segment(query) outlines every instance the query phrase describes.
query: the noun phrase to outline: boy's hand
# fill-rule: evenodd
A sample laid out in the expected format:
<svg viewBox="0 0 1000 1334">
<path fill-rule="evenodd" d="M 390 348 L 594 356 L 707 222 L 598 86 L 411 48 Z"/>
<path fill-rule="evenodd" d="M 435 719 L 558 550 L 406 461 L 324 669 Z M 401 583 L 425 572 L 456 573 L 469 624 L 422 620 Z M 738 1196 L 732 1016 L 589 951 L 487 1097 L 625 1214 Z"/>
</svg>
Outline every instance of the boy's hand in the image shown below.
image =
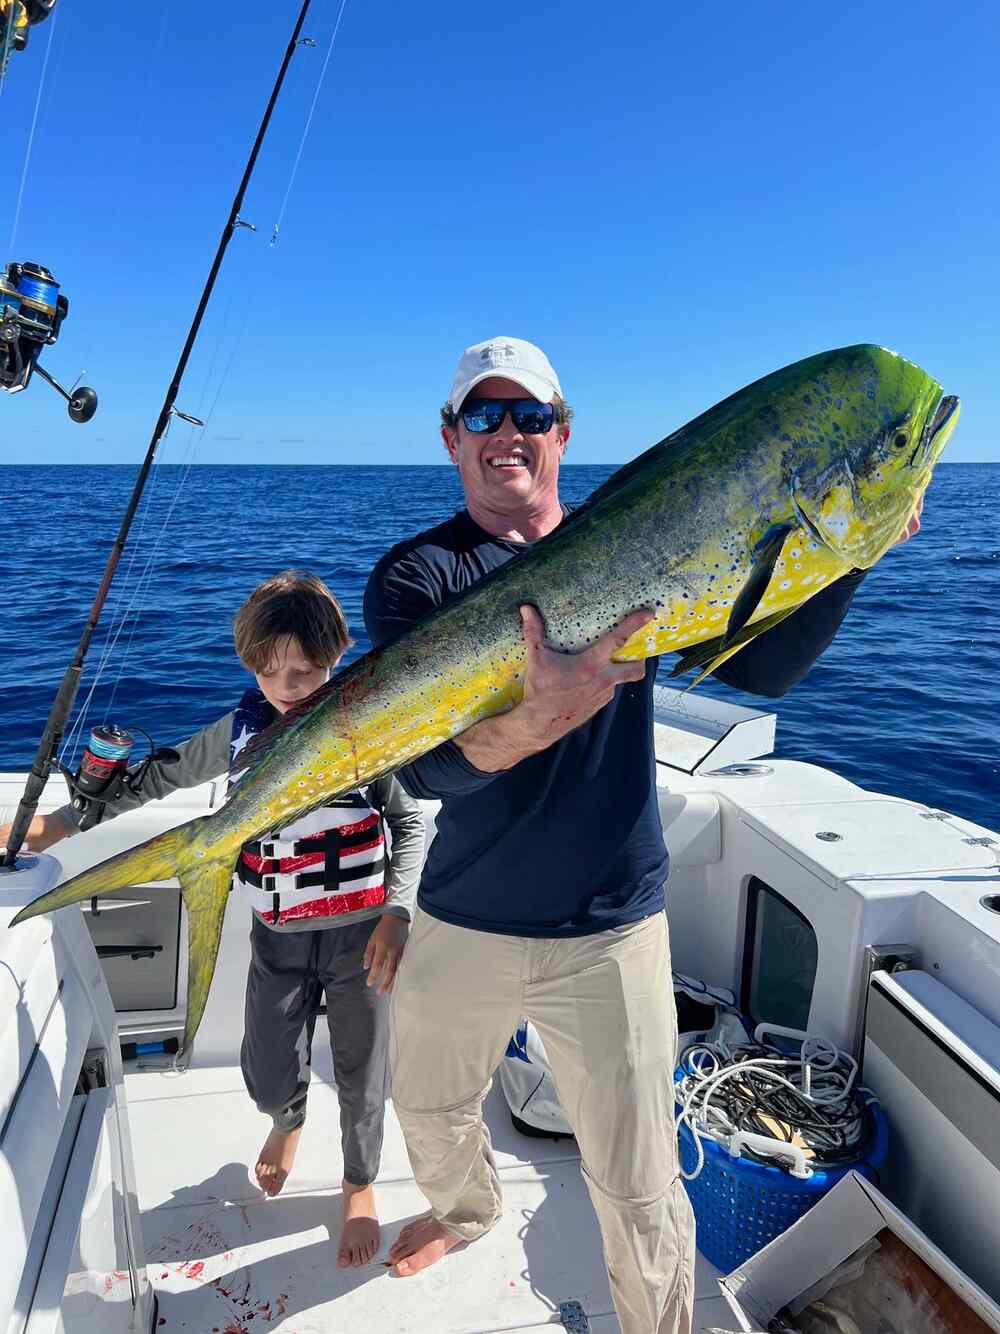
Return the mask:
<svg viewBox="0 0 1000 1334">
<path fill-rule="evenodd" d="M 364 955 L 363 966 L 368 972 L 367 986 L 377 985 L 380 994 L 391 991 L 402 954 L 408 937 L 409 925 L 404 919 L 394 914 L 384 913 L 371 935 Z"/>
<path fill-rule="evenodd" d="M 61 821 L 51 815 L 36 815 L 29 824 L 24 846 L 29 851 L 43 851 L 66 836 L 65 828 Z M 5 848 L 12 827 L 11 823 L 0 825 L 0 848 Z"/>
</svg>

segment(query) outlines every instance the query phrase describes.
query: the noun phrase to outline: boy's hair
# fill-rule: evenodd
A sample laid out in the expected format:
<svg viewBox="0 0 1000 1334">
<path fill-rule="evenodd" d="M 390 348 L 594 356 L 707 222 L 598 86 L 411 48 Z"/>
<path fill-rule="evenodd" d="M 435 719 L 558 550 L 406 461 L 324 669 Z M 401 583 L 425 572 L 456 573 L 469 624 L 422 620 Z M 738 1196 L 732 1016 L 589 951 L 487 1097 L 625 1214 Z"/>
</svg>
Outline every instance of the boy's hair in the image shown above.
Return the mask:
<svg viewBox="0 0 1000 1334">
<path fill-rule="evenodd" d="M 308 659 L 319 667 L 331 666 L 352 642 L 344 614 L 338 601 L 321 579 L 306 571 L 288 569 L 268 579 L 256 588 L 234 616 L 234 646 L 242 663 L 253 672 L 266 670 L 274 660 L 279 642 L 294 635 Z"/>
</svg>

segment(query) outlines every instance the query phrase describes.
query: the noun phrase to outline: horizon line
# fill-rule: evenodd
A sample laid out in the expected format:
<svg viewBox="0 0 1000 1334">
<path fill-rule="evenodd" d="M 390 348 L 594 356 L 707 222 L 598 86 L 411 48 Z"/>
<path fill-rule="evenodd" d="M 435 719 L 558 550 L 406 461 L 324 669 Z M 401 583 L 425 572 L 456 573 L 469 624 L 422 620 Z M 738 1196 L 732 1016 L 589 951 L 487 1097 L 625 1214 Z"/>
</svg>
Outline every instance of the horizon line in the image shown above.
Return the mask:
<svg viewBox="0 0 1000 1334">
<path fill-rule="evenodd" d="M 348 468 L 433 468 L 453 470 L 455 465 L 451 463 L 411 463 L 393 462 L 373 463 L 351 462 L 307 462 L 283 463 L 264 460 L 241 462 L 237 461 L 215 462 L 210 461 L 183 463 L 154 461 L 158 467 L 187 469 L 209 467 L 230 467 L 321 468 L 341 467 Z M 142 459 L 127 462 L 86 462 L 59 460 L 46 462 L 0 461 L 0 468 L 35 468 L 58 467 L 91 468 L 132 468 L 141 465 Z M 934 468 L 954 466 L 976 466 L 1000 464 L 1000 458 L 992 459 L 941 459 Z M 617 462 L 561 462 L 560 469 L 595 467 L 623 467 L 633 460 L 628 459 Z"/>
</svg>

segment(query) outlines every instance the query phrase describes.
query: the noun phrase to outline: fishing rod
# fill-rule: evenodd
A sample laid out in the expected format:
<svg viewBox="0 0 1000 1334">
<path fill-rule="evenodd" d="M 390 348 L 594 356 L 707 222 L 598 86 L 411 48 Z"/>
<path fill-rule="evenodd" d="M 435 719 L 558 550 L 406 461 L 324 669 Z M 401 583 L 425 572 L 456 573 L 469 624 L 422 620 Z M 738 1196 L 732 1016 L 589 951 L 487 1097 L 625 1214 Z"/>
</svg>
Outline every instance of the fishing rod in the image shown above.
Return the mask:
<svg viewBox="0 0 1000 1334">
<path fill-rule="evenodd" d="M 312 0 L 303 0 L 298 16 L 238 188 L 192 322 L 150 440 L 147 451 L 87 619 L 76 653 L 58 688 L 8 839 L 1 869 L 14 869 L 39 799 L 49 777 L 79 687 L 84 661 L 116 570 L 158 446 L 174 415 L 198 427 L 204 423 L 173 406 L 231 237 L 238 227 L 254 228 L 238 216 L 287 71 L 297 45 L 312 42 L 299 36 Z"/>
</svg>

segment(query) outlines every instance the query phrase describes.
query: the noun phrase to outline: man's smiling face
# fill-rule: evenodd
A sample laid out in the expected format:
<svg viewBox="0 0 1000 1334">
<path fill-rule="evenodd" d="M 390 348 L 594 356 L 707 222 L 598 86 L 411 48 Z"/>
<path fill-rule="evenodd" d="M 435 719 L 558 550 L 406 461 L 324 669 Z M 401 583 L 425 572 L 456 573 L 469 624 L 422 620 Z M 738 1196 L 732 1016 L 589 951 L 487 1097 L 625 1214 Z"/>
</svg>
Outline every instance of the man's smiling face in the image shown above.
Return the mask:
<svg viewBox="0 0 1000 1334">
<path fill-rule="evenodd" d="M 507 412 L 496 432 L 469 432 L 460 416 L 454 428 L 442 427 L 442 436 L 450 457 L 459 470 L 468 506 L 474 517 L 478 511 L 500 516 L 515 516 L 545 511 L 558 506 L 558 482 L 559 466 L 569 434 L 569 425 L 556 422 L 545 434 L 521 434 Z M 519 384 L 501 377 L 492 377 L 478 383 L 469 393 L 468 398 L 532 399 L 532 395 Z"/>
</svg>

